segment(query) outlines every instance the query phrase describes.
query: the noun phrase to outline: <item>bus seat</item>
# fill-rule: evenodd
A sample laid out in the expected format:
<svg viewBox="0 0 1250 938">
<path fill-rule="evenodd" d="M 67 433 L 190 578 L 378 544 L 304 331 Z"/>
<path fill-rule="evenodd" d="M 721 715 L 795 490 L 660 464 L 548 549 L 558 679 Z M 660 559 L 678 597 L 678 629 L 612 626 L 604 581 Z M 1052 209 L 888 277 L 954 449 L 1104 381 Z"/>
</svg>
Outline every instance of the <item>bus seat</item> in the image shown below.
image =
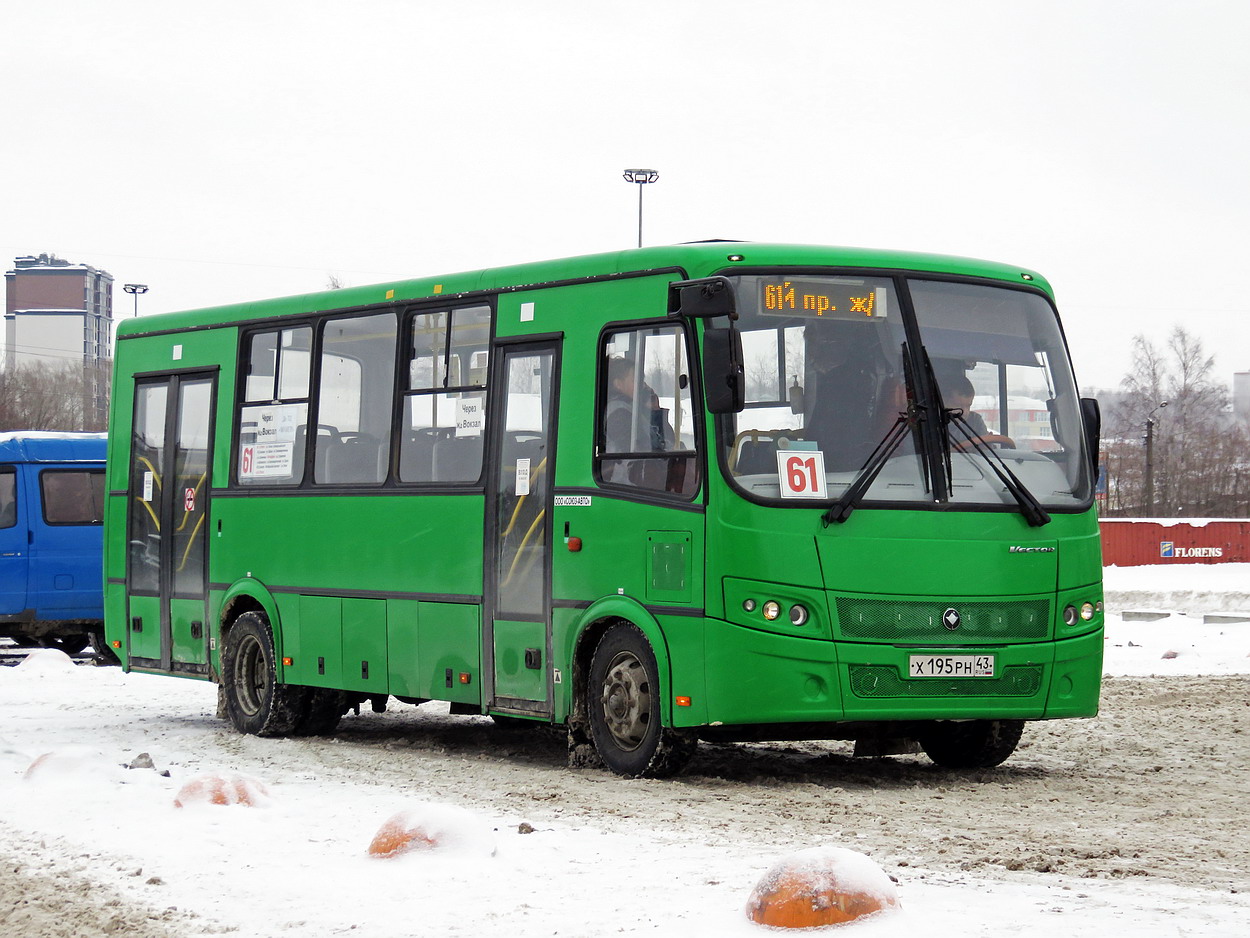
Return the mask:
<svg viewBox="0 0 1250 938">
<path fill-rule="evenodd" d="M 399 480 L 409 482 L 428 482 L 433 480 L 433 461 L 434 449 L 439 437 L 437 428 L 422 428 L 408 432 L 401 441 L 399 471 Z"/>
<path fill-rule="evenodd" d="M 777 445 L 775 432 L 750 429 L 739 432 L 731 451 L 730 465 L 733 473 L 738 475 L 775 472 Z"/>
<path fill-rule="evenodd" d="M 433 448 L 433 473 L 434 481 L 476 481 L 481 474 L 482 452 L 482 439 L 479 435 L 470 437 L 454 437 L 438 441 Z"/>
<path fill-rule="evenodd" d="M 777 469 L 776 454 L 778 450 L 776 441 L 772 436 L 746 440 L 740 445 L 736 471 L 739 474 L 775 473 Z"/>
<path fill-rule="evenodd" d="M 536 467 L 546 454 L 546 438 L 527 432 L 522 434 L 509 434 L 505 437 L 501 457 L 502 465 L 508 469 L 514 469 L 518 459 L 528 458 L 532 467 Z"/>
<path fill-rule="evenodd" d="M 324 475 L 319 477 L 317 481 L 331 483 L 377 483 L 385 480 L 385 466 L 382 461 L 382 448 L 379 441 L 370 436 L 359 434 L 346 437 L 341 444 L 329 448 L 326 452 Z"/>
</svg>

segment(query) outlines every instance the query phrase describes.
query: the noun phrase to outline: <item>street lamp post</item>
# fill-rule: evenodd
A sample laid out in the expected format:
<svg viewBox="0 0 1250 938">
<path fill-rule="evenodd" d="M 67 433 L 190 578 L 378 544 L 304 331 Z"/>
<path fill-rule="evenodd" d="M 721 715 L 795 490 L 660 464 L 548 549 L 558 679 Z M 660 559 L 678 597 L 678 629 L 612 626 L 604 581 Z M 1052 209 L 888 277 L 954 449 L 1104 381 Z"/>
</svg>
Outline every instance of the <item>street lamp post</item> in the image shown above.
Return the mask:
<svg viewBox="0 0 1250 938">
<path fill-rule="evenodd" d="M 656 182 L 658 178 L 658 173 L 655 169 L 635 168 L 623 170 L 623 178 L 628 182 L 637 184 L 639 188 L 638 219 L 638 247 L 642 247 L 642 221 L 643 189 L 644 185 Z"/>
<path fill-rule="evenodd" d="M 138 296 L 149 291 L 148 285 L 142 284 L 127 283 L 123 285 L 123 291 L 134 296 L 134 315 L 137 319 L 138 301 Z"/>
<path fill-rule="evenodd" d="M 1144 491 L 1147 517 L 1153 517 L 1155 512 L 1154 489 L 1153 458 L 1154 429 L 1157 422 L 1154 417 L 1155 413 L 1169 404 L 1166 400 L 1158 404 L 1147 416 L 1145 423 L 1145 464 Z"/>
</svg>

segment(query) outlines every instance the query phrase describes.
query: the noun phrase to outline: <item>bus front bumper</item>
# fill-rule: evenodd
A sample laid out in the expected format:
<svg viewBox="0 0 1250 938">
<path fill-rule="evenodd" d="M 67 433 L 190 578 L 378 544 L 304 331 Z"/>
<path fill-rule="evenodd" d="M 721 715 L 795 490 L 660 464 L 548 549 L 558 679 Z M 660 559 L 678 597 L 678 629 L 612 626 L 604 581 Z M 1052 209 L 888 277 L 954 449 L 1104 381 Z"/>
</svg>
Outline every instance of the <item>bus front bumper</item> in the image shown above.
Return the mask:
<svg viewBox="0 0 1250 938">
<path fill-rule="evenodd" d="M 916 647 L 806 639 L 774 634 L 708 619 L 706 641 L 706 723 L 713 725 L 773 723 L 864 722 L 949 719 L 1045 719 L 1095 716 L 1098 710 L 1103 648 L 1103 629 L 1059 641 L 1009 645 L 962 647 Z M 971 676 L 912 676 L 916 665 L 964 667 L 968 658 L 992 659 L 992 672 Z M 682 711 L 674 711 L 678 725 L 692 725 L 681 721 Z"/>
</svg>

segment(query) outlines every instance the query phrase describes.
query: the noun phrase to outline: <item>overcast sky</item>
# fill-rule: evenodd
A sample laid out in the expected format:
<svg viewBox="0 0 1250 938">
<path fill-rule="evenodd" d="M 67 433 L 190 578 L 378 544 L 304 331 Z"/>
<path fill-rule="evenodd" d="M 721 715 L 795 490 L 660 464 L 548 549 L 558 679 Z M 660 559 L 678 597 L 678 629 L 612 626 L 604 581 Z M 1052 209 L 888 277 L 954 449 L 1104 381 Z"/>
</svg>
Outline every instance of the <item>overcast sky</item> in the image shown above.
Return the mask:
<svg viewBox="0 0 1250 938">
<path fill-rule="evenodd" d="M 351 285 L 634 246 L 638 189 L 620 179 L 626 166 L 655 167 L 661 178 L 645 192 L 644 242 L 657 245 L 713 237 L 910 249 L 990 258 L 1039 269 L 1055 286 L 1081 386 L 1115 387 L 1128 366 L 1130 337 L 1140 332 L 1159 342 L 1182 323 L 1216 353 L 1219 377 L 1250 368 L 1250 308 L 1241 279 L 1250 254 L 1250 4 L 1243 0 L 945 0 L 635 0 L 625 3 L 552 0 L 213 0 L 194 4 L 164 0 L 0 0 L 0 82 L 6 107 L 0 158 L 0 262 L 48 251 L 151 286 L 139 314 L 322 289 L 332 275 Z M 116 312 L 131 313 L 131 298 L 117 290 Z"/>
</svg>

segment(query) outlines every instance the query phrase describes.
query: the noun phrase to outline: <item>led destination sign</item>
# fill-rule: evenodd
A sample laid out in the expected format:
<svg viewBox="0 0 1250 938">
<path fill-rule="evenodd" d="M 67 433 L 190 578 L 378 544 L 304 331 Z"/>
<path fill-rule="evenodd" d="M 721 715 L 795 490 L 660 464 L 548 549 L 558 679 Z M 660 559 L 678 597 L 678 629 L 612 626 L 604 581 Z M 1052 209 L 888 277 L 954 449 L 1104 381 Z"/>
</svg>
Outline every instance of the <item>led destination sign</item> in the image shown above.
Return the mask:
<svg viewBox="0 0 1250 938">
<path fill-rule="evenodd" d="M 785 278 L 760 278 L 759 308 L 763 314 L 819 318 L 828 317 L 842 319 L 880 318 L 886 316 L 887 300 L 887 289 L 864 281 L 847 280 Z"/>
</svg>

